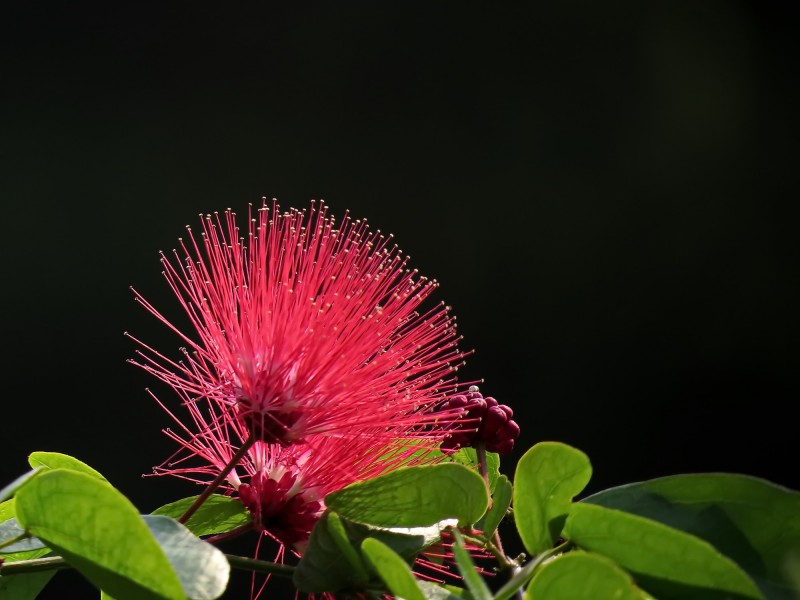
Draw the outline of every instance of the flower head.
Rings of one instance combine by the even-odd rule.
[[[426,437],[412,437],[406,427],[387,423],[379,432],[358,428],[340,431],[339,436],[313,435],[307,437],[304,444],[282,444],[256,441],[226,476],[221,491],[238,498],[251,514],[255,530],[266,534],[299,555],[304,549],[312,529],[325,509],[324,500],[325,496],[352,483],[369,479],[402,466],[413,466],[442,460],[446,457],[436,450],[446,433],[445,429],[429,430]],[[231,407],[222,405],[186,403],[193,424],[186,424],[170,413],[181,430],[167,432],[181,447],[172,457],[155,470],[155,474],[177,476],[201,484],[207,484],[228,466],[239,448],[246,444],[250,433],[245,424],[233,416]],[[387,441],[387,431],[392,439]]]
[[[251,433],[229,406],[211,403],[185,402],[193,423],[185,423],[170,412],[180,430],[167,432],[182,448],[155,470],[156,475],[171,475],[206,485],[223,472],[228,472],[219,491],[238,499],[248,510],[252,518],[252,529],[279,543],[275,560],[283,561],[288,552],[299,557],[305,552],[312,530],[325,510],[325,496],[350,484],[370,479],[401,467],[431,464],[449,459],[438,448],[447,434],[448,428],[427,427],[425,437],[414,436],[414,431],[406,426],[394,426],[389,422],[379,431],[357,428],[340,431],[338,435],[309,435],[303,444],[284,444],[256,441],[229,472],[228,467],[242,446],[248,443]],[[421,578],[442,582],[447,578],[456,577],[452,562],[451,542],[444,533],[441,542],[433,545],[417,557],[415,565]],[[252,598],[258,598],[269,579],[268,575],[257,592],[253,578]],[[487,554],[479,548],[469,547],[474,557],[484,558]],[[322,594],[320,598],[333,598],[332,594]]]
[[[171,259],[162,254],[164,275],[191,323],[191,332],[182,331],[134,290],[137,300],[181,337],[186,346],[183,361],[175,362],[144,344],[133,361],[194,402],[200,397],[230,407],[258,439],[284,445],[354,427],[373,429],[377,436],[387,422],[406,427],[412,436],[459,413],[437,410],[457,388],[454,373],[466,355],[458,349],[454,318],[443,304],[422,308],[437,285],[408,268],[408,258],[379,231],[370,231],[365,221],[351,220],[347,213],[338,227],[324,205],[312,203],[310,209],[281,211],[274,201],[270,208],[265,201],[260,209],[249,211],[247,228],[241,232],[233,211],[204,216],[199,237],[190,229]]]

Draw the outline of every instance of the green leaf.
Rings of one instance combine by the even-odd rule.
[[[544,557],[547,557],[547,553],[543,553],[536,558],[528,562],[520,569],[516,571],[513,576],[495,593],[494,600],[508,600],[517,595],[518,591],[527,584],[528,581],[532,578]]]
[[[582,491],[590,479],[592,471],[588,457],[581,451],[559,442],[540,442],[525,453],[518,462],[514,479],[513,495],[514,517],[519,534],[528,552],[534,556],[552,547],[560,535],[573,497]]]
[[[485,484],[481,476],[465,466],[454,463],[443,463],[435,465],[401,468],[384,475],[355,484],[328,495],[325,501],[328,508],[353,521],[387,527],[407,527],[428,526],[449,518],[457,518],[461,526],[473,525],[484,513],[489,503]]]
[[[26,534],[25,530],[20,527],[15,517],[0,523],[0,555],[3,555],[42,549],[47,547],[38,538],[29,535],[13,543],[8,542]]]
[[[363,575],[342,552],[341,531],[335,531],[335,525],[331,527],[330,520],[331,516],[342,525],[346,538],[352,547],[358,548],[364,539],[373,538],[382,542],[410,563],[424,549],[440,540],[442,531],[457,524],[457,519],[446,520],[428,527],[408,528],[385,528],[366,525],[350,521],[328,510],[314,527],[306,549],[294,573],[295,584],[301,591],[308,592],[338,591],[346,587],[360,586]]]
[[[634,585],[630,575],[606,558],[598,555],[577,551],[562,555],[544,565],[536,574],[526,592],[525,600],[652,600],[651,596]]]
[[[9,548],[7,547],[0,550],[3,555],[2,559],[7,563],[38,558],[47,554],[50,552],[49,548],[41,547],[43,548],[27,551],[9,553]],[[4,523],[9,520],[14,519],[15,524],[16,522],[15,499],[12,498],[4,502],[0,503],[0,522]],[[0,535],[0,541],[4,538]]]
[[[453,461],[478,470],[479,466],[477,452],[475,448],[469,447],[465,447],[451,454],[450,457]],[[494,492],[497,480],[500,474],[499,470],[500,462],[499,454],[492,452],[485,452],[490,491]]]
[[[54,469],[40,474],[18,491],[16,498],[17,519],[24,528],[41,539],[97,586],[119,600],[181,600],[185,598],[178,578],[162,550],[134,506],[119,492],[106,482],[85,473],[62,469]]]
[[[432,545],[441,541],[441,534],[444,530],[457,525],[457,519],[446,519],[436,524],[425,527],[399,528],[387,528],[361,524],[339,517],[353,546],[360,546],[361,541],[369,537],[379,540],[391,548],[395,552],[410,562],[422,551]]]
[[[454,553],[458,570],[464,580],[469,591],[475,600],[492,600],[492,594],[486,583],[476,569],[474,564],[468,552],[465,548],[462,534],[456,529],[451,530],[455,540],[453,547]]]
[[[417,585],[422,591],[427,600],[474,600],[466,589],[446,584],[438,584],[428,581],[417,579]]]
[[[585,502],[625,511],[648,518],[699,537],[733,560],[750,575],[767,598],[787,600],[800,598],[800,584],[792,579],[791,561],[793,556],[800,556],[800,494],[762,479],[737,474],[712,473],[671,476],[609,489],[585,498]]]
[[[56,570],[28,573],[9,576],[0,576],[0,597],[4,600],[31,600],[35,599],[50,580],[55,575]]]
[[[369,580],[369,576],[363,563],[356,549],[350,542],[341,518],[335,513],[332,512],[328,514],[328,529],[332,539],[349,563],[354,580],[358,584],[364,584]]]
[[[230,566],[224,554],[217,548],[193,535],[188,529],[170,517],[144,514],[143,519],[165,554],[177,575],[186,596],[195,600],[214,600],[222,595],[226,588],[230,572]]]
[[[651,520],[624,512],[586,503],[572,504],[564,531],[565,536],[580,547],[609,557],[631,572],[640,586],[661,600],[680,599],[724,600],[764,599],[756,586],[733,561],[721,554],[708,543],[696,537]]]
[[[326,511],[314,527],[307,546],[293,574],[293,581],[298,590],[308,593],[335,592],[349,586],[357,585],[360,575],[342,553],[329,527],[328,523],[330,512]]]
[[[83,473],[104,481],[106,481],[105,477],[93,468],[79,460],[71,456],[62,453],[38,451],[30,454],[28,459],[29,465],[35,469],[65,469]]]
[[[506,475],[501,475],[497,480],[492,499],[492,506],[483,518],[483,522],[480,528],[486,537],[491,537],[505,516],[511,502],[512,496],[512,486]]]
[[[393,595],[408,600],[425,600],[425,597],[407,563],[389,547],[377,540],[369,538],[362,542],[361,549],[367,560],[384,582]]]
[[[0,522],[16,517],[15,506],[15,500],[16,499],[12,498],[0,503]]]
[[[223,495],[212,494],[197,510],[190,518],[185,525],[193,534],[199,536],[225,533],[245,525],[251,521],[251,515],[240,501]],[[167,516],[178,519],[185,513],[198,496],[192,496],[160,507],[153,511],[153,515]]]
[[[0,491],[0,502],[3,502],[12,497],[18,489],[37,473],[40,469],[35,468],[21,475],[5,486]]]

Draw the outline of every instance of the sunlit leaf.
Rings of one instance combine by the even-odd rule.
[[[528,552],[534,556],[552,547],[560,535],[573,498],[584,489],[591,476],[592,470],[588,457],[581,451],[559,442],[540,442],[525,453],[518,462],[513,483],[513,495],[514,517],[519,534]]]
[[[399,597],[405,600],[425,600],[425,596],[421,590],[408,564],[390,548],[378,540],[368,538],[362,542],[361,549],[368,562],[378,574],[395,597]]]
[[[525,594],[525,600],[652,600],[652,596],[635,586],[630,575],[608,559],[599,555],[582,552],[569,552],[543,565],[533,578]]]
[[[574,503],[571,508],[563,534],[581,548],[607,556],[632,573],[638,585],[661,600],[682,600],[763,599],[755,583],[732,560],[724,556],[704,540],[652,520],[624,512],[586,503]]]
[[[328,508],[351,520],[374,525],[389,527],[411,527],[432,525],[448,518],[457,518],[460,525],[472,525],[485,513],[488,503],[488,498],[485,484],[479,474],[465,466],[454,463],[444,463],[436,465],[402,468],[372,479],[352,485],[328,495],[325,501]]]
[[[105,477],[93,468],[79,460],[71,456],[65,454],[54,452],[37,451],[30,454],[28,459],[29,465],[35,469],[65,469],[83,473],[105,481]]]
[[[138,599],[181,600],[185,598],[180,582],[161,548],[134,506],[120,493],[107,483],[93,476],[72,470],[54,469],[42,473],[20,489],[16,497],[16,513],[20,524],[43,541],[98,587],[106,591],[118,600]]]
[[[792,578],[792,569],[788,568],[792,556],[800,556],[800,493],[758,478],[737,474],[711,473],[672,476],[613,488],[585,498],[585,502],[625,511],[654,520],[704,539],[743,568],[759,586],[766,597],[771,599],[792,600],[800,598],[800,583]]]
[[[245,525],[251,521],[250,514],[240,501],[223,495],[211,494],[189,519],[185,525],[191,532],[198,536],[226,533],[232,530]],[[169,516],[177,520],[185,513],[198,496],[192,496],[163,506],[153,511],[153,515]]]
[[[456,462],[473,468],[477,471],[479,467],[478,464],[478,455],[476,449],[471,447],[465,447],[451,454],[450,458]],[[497,480],[500,475],[499,471],[500,461],[499,454],[492,452],[485,452],[486,458],[487,473],[491,492],[494,492]]]

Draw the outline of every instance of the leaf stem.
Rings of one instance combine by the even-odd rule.
[[[275,563],[236,555],[224,554],[232,568],[274,575],[291,578],[295,570],[293,566]]]
[[[236,537],[253,529],[254,525],[252,521],[226,532],[204,538],[205,541],[212,544],[222,542]]]
[[[179,523],[185,524],[189,519],[221,484],[238,463],[255,441],[255,434],[251,431],[247,438],[239,449],[215,478],[199,496],[195,500],[178,520]]]
[[[69,568],[73,568],[63,557],[59,556],[46,557],[0,564],[0,575],[5,576]],[[239,556],[227,554],[225,556],[232,568],[240,569],[286,577],[291,577],[296,568],[292,566]]]
[[[0,575],[7,576],[18,574],[38,572],[57,569],[71,568],[65,559],[59,556],[46,557],[0,564]]]

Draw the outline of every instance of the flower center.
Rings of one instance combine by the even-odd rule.
[[[242,416],[245,423],[256,439],[269,443],[275,443],[285,446],[292,444],[302,443],[302,439],[297,434],[294,427],[303,414],[301,410],[272,410],[260,411],[244,409],[247,411]],[[240,399],[241,404],[245,403]]]
[[[306,499],[296,485],[296,477],[291,473],[286,473],[278,480],[269,478],[261,471],[252,476],[249,484],[242,484],[239,489],[240,500],[251,513],[258,531],[266,531],[284,544],[296,548],[303,545],[307,540],[322,511],[322,506],[320,502]]]

